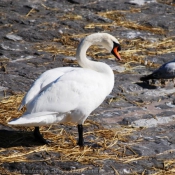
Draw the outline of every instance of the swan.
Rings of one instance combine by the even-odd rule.
[[[175,60],[171,60],[173,61],[170,61],[162,65],[152,73],[148,75],[144,76],[139,79],[142,81],[146,81],[152,79],[171,79],[175,78]]]
[[[83,133],[83,126],[84,122],[89,115],[94,110],[103,102],[107,95],[109,95],[113,88],[114,84],[114,74],[111,68],[106,64],[102,62],[98,62],[87,59],[86,54],[87,49],[92,45],[99,45],[104,47],[110,52],[119,60],[121,60],[119,52],[121,49],[120,45],[117,39],[113,36],[107,33],[95,33],[86,37],[82,40],[78,46],[76,53],[76,58],[78,62],[81,67],[65,67],[52,69],[45,72],[39,76],[39,77],[33,84],[23,99],[19,108],[20,109],[26,106],[26,112],[20,117],[7,123],[10,125],[27,126],[34,126],[34,137],[43,143],[47,144],[48,142],[40,133],[39,128],[40,126],[49,125],[55,123],[63,123],[72,122],[77,124],[78,130],[78,140],[77,144],[82,148],[84,144]]]

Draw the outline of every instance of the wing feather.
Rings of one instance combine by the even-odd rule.
[[[27,112],[28,110],[32,113],[47,111],[62,113],[70,112],[71,111],[80,108],[87,108],[87,111],[91,111],[90,112],[100,105],[108,94],[107,93],[105,87],[107,87],[107,83],[103,81],[103,78],[101,74],[97,72],[87,69],[80,69],[75,71],[73,70],[63,75],[54,82],[52,83],[36,96],[33,100],[28,106]]]
[[[31,102],[43,89],[44,88],[63,75],[67,72],[73,69],[74,68],[68,67],[64,67],[66,68],[57,68],[49,70],[45,72],[41,75],[40,76],[33,84],[23,99],[20,106],[18,110],[21,110],[23,107],[24,106]]]

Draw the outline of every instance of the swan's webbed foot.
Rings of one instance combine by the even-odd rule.
[[[44,139],[42,135],[39,130],[39,127],[35,127],[34,132],[34,136],[36,140],[43,144],[49,144],[51,141]]]

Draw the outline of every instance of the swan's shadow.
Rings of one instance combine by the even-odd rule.
[[[11,130],[13,131],[5,130],[0,130],[0,148],[6,148],[22,146],[27,147],[37,146],[42,145],[42,144],[35,139],[33,135],[33,132],[23,131],[17,131]]]

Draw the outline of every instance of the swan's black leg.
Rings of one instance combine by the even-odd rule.
[[[78,133],[79,137],[78,142],[77,144],[81,147],[85,146],[84,145],[83,132],[83,125],[82,124],[78,124]]]
[[[35,127],[34,132],[34,136],[36,139],[37,140],[42,143],[44,144],[48,144],[50,142],[48,140],[44,139],[39,130],[39,127]]]

